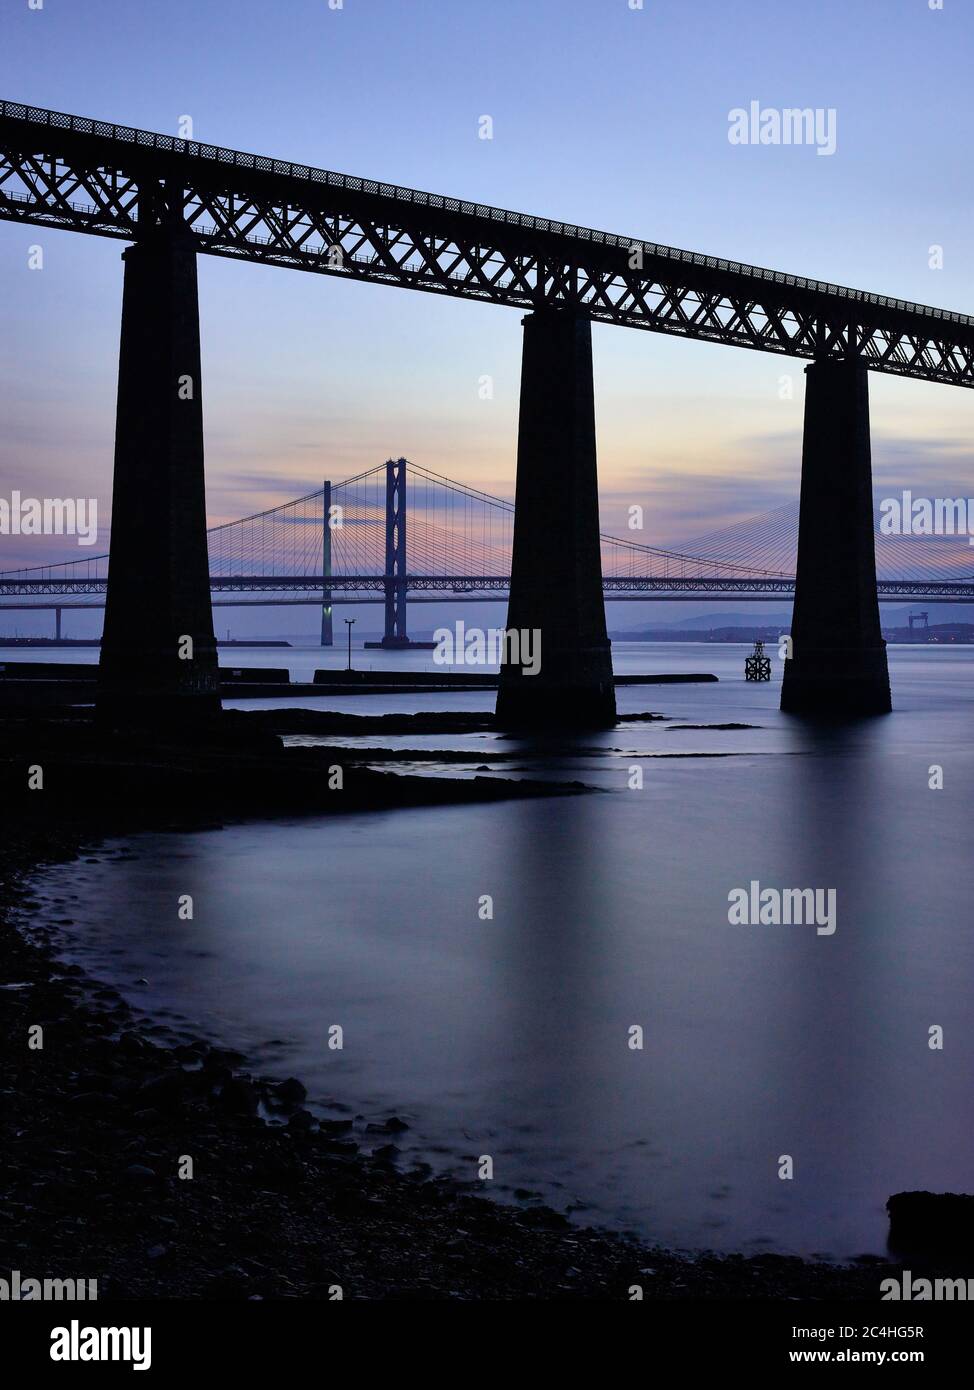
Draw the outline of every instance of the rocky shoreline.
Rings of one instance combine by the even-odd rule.
[[[547,1300],[627,1301],[636,1285],[645,1299],[879,1299],[879,1281],[897,1267],[873,1259],[842,1268],[776,1255],[691,1258],[569,1223],[565,1216],[541,1205],[505,1206],[484,1197],[480,1185],[433,1178],[423,1165],[400,1172],[395,1141],[402,1122],[390,1115],[363,1150],[364,1120],[319,1122],[303,1107],[304,1089],[298,1079],[254,1076],[242,1056],[199,1041],[173,1043],[140,1026],[118,993],[60,962],[40,935],[23,932],[32,910],[31,870],[87,852],[103,833],[118,833],[119,824],[80,816],[67,796],[40,803],[23,798],[17,824],[9,816],[0,853],[0,1043],[6,1063],[0,1095],[0,1276],[96,1279],[101,1299],[335,1299],[500,1301]],[[469,795],[471,783],[427,784],[419,799]],[[22,741],[0,760],[8,773],[28,757]],[[47,760],[77,786],[77,759]],[[37,1026],[43,1030],[43,1047],[29,1046]]]

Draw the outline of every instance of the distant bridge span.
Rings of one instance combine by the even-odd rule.
[[[339,483],[327,483],[302,497],[209,530],[210,589],[216,605],[321,605],[328,609],[332,603],[392,603],[387,637],[393,638],[397,603],[501,601],[509,597],[514,504],[402,460],[390,461]],[[798,519],[795,505],[787,505],[688,542],[688,553],[646,545],[608,533],[601,534],[604,597],[614,601],[763,601],[794,597]],[[963,573],[971,551],[945,538],[926,544],[907,538],[897,541],[876,535],[880,569],[876,592],[881,599],[923,599],[950,603],[974,602],[974,575]],[[0,608],[101,606],[107,589],[108,554],[0,574]],[[404,542],[400,555],[394,550],[396,513],[388,504],[393,495],[400,497]],[[386,572],[386,557],[392,552],[393,568]],[[325,525],[331,508],[336,526]]]

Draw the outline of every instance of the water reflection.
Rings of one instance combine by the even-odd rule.
[[[368,1116],[405,1112],[404,1161],[420,1154],[469,1177],[480,1154],[494,1157],[496,1193],[524,1188],[600,1222],[636,1229],[665,1243],[733,1249],[780,1248],[845,1256],[884,1248],[884,1199],[901,1188],[972,1191],[974,1177],[968,1131],[973,948],[966,900],[974,761],[968,749],[970,658],[910,653],[892,663],[899,712],[885,719],[831,729],[778,716],[775,691],[727,678],[718,686],[624,691],[628,710],[663,709],[670,721],[622,727],[562,759],[562,773],[601,788],[590,796],[239,827],[196,835],[138,836],[128,858],[51,869],[43,878],[52,897],[75,893],[73,949],[152,1012],[173,1007],[203,1029],[306,1081],[315,1104],[342,1103]],[[765,886],[836,888],[839,924],[833,937],[806,926],[730,926],[727,893],[755,879]],[[346,1029],[343,1053],[327,1049],[327,1027],[337,1021]],[[746,723],[744,731],[674,729],[675,724]],[[175,903],[182,892],[194,895],[194,921],[180,922]],[[631,760],[643,760],[643,790],[627,788]],[[928,789],[930,764],[945,765],[944,791]],[[943,1052],[926,1046],[932,1024],[945,1027]],[[794,1159],[794,1180],[777,1177],[782,1154]],[[734,755],[715,759],[656,755],[718,751]],[[630,1026],[643,1028],[643,1050],[628,1047]],[[493,919],[477,915],[482,895],[493,897]]]

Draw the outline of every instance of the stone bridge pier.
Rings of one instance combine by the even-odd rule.
[[[785,664],[781,696],[782,711],[830,717],[889,713],[891,700],[885,644],[882,638],[876,582],[867,368],[860,359],[822,359],[807,366],[798,550],[792,629],[792,654]]]
[[[218,664],[210,595],[205,501],[200,342],[195,238],[182,222],[155,225],[125,252],[109,573],[97,695],[97,717],[110,724],[156,726],[216,714],[220,708]]]
[[[517,475],[508,628],[540,634],[540,670],[532,676],[521,663],[501,666],[496,712],[501,727],[538,731],[612,726],[616,716],[610,645],[607,635],[601,569],[591,331],[590,319],[570,308],[543,308],[523,319],[524,330],[517,455]]]

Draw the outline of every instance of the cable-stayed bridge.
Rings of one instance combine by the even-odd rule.
[[[305,495],[207,531],[210,586],[219,603],[330,604],[335,601],[392,603],[386,637],[394,637],[397,606],[403,606],[401,635],[405,636],[405,600],[440,601],[449,598],[477,601],[507,598],[510,584],[515,504],[401,459],[388,461],[341,482],[327,482]],[[794,502],[705,534],[674,550],[648,545],[625,536],[600,533],[603,592],[607,598],[673,600],[692,598],[759,600],[794,594],[799,505]],[[877,589],[880,597],[974,602],[974,560],[964,537],[889,536],[876,533]],[[97,606],[107,587],[107,553],[59,563],[0,572],[0,598],[6,606],[41,606],[25,600],[46,599],[45,607]]]

